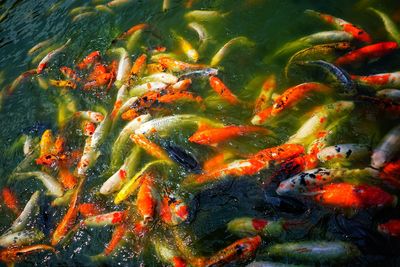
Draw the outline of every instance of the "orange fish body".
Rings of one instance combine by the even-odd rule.
[[[340,57],[335,61],[335,65],[339,66],[353,64],[361,62],[367,59],[373,59],[382,57],[391,53],[398,48],[398,44],[395,42],[382,42],[379,43],[363,47],[359,49],[350,52]]]
[[[127,227],[126,224],[119,224],[121,225],[117,225],[114,230],[110,241],[107,245],[104,251],[104,254],[107,256],[111,254],[117,247],[120,242],[123,238],[127,231]]]
[[[372,75],[364,76],[351,75],[351,78],[361,85],[374,87],[375,88],[400,88],[400,70],[399,72],[387,73],[376,74]]]
[[[261,244],[261,237],[257,235],[258,236],[244,238],[237,241],[225,248],[218,252],[212,256],[205,262],[205,266],[223,266],[230,263],[238,261],[243,261],[247,260],[255,254],[255,252]]]
[[[18,202],[18,201],[14,193],[15,192],[12,192],[10,188],[6,187],[5,186],[2,190],[2,198],[5,204],[14,214],[19,215],[20,213],[20,208]]]
[[[123,39],[127,37],[128,37],[134,33],[139,30],[148,28],[149,26],[148,24],[143,23],[135,25],[119,36],[117,39]]]
[[[146,67],[147,55],[145,54],[143,54],[137,58],[132,67],[130,73],[132,74],[130,75],[139,76],[143,72]]]
[[[238,98],[234,95],[226,85],[218,78],[214,76],[209,77],[209,81],[210,85],[214,91],[218,93],[222,98],[231,104],[234,105],[238,104],[239,102]]]
[[[157,98],[157,102],[160,103],[170,103],[180,101],[188,101],[195,102],[199,103],[202,102],[202,98],[199,96],[195,96],[193,93],[185,91],[172,91],[168,93]]]
[[[87,69],[89,66],[91,64],[97,60],[100,59],[101,55],[100,56],[100,51],[96,51],[92,52],[88,55],[79,63],[78,62],[77,68],[81,70],[83,69]]]
[[[141,185],[138,192],[137,197],[136,203],[138,211],[141,215],[145,224],[148,222],[153,220],[155,209],[157,204],[157,200],[155,194],[154,184],[151,177],[150,176],[146,176]]]
[[[44,131],[44,132],[42,135],[40,142],[40,157],[44,156],[45,155],[52,154],[51,151],[54,145],[53,136],[52,131],[48,129],[49,130]]]
[[[222,128],[213,128],[201,130],[196,131],[189,139],[189,141],[199,144],[206,145],[211,145],[219,143],[227,140],[253,132],[263,132],[267,133],[269,131],[265,128],[254,126],[226,126]]]
[[[68,167],[63,164],[62,163],[59,167],[59,175],[58,173],[59,179],[65,189],[71,189],[75,187],[77,185],[78,181],[74,174],[70,171]]]
[[[366,208],[388,206],[395,206],[397,203],[397,197],[390,194],[384,191],[378,187],[367,185],[356,185],[345,183],[337,183],[333,184],[327,185],[321,188],[316,190],[315,200],[323,205],[345,208]]]
[[[126,111],[122,114],[121,115],[121,119],[126,121],[130,121],[134,119],[140,115],[133,109],[130,109]]]
[[[299,155],[304,153],[304,147],[300,145],[296,144],[284,144],[282,145],[265,149],[260,151],[253,156],[251,158],[259,160],[264,162],[275,161],[280,161],[285,160],[299,156]]]
[[[76,81],[80,81],[80,79],[77,74],[74,70],[68,67],[64,66],[62,66],[61,68],[60,66],[60,71],[66,78],[71,79]]]
[[[162,160],[171,161],[166,152],[160,147],[156,144],[147,139],[143,134],[132,134],[130,137],[133,142],[137,145],[142,148],[149,154],[154,157]]]
[[[399,237],[400,235],[400,220],[398,219],[392,219],[387,222],[383,224],[379,224],[378,227],[378,231],[385,234],[392,236]]]
[[[391,162],[385,165],[379,174],[379,177],[390,184],[396,187],[400,188],[400,160],[397,160],[399,161]]]
[[[188,208],[187,205],[181,200],[167,195],[162,198],[160,205],[160,217],[163,222],[169,225],[177,225],[187,219],[189,214]]]
[[[98,215],[102,213],[103,211],[99,206],[93,203],[81,203],[83,204],[79,204],[78,208],[79,214],[86,218],[89,217]]]
[[[233,154],[228,152],[222,152],[210,158],[203,163],[203,168],[202,168],[204,172],[209,172],[222,165],[225,161],[226,160],[233,157]]]

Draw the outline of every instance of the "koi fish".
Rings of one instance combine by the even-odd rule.
[[[202,172],[201,167],[198,161],[195,156],[193,156],[191,152],[179,146],[175,145],[171,143],[168,143],[164,145],[164,146],[170,158],[174,160],[175,162],[179,164],[189,172],[196,173],[200,173]]]
[[[32,218],[33,215],[36,211],[38,207],[38,201],[40,196],[40,192],[36,190],[36,192],[32,194],[29,200],[22,211],[17,218],[12,224],[8,230],[6,230],[4,234],[6,234],[18,232],[24,229],[28,223]]]
[[[364,158],[369,155],[370,155],[371,151],[370,147],[366,145],[360,144],[338,144],[340,145],[331,146],[324,148],[320,151],[319,151],[317,155],[318,159],[322,162],[331,161],[351,161],[360,160]]]
[[[257,98],[254,105],[254,109],[253,113],[256,114],[262,110],[266,109],[269,105],[269,102],[272,96],[273,91],[276,89],[276,76],[274,75],[270,75],[265,79],[258,97]]]
[[[72,227],[74,224],[78,214],[78,204],[80,197],[81,191],[84,183],[84,179],[81,179],[78,186],[75,190],[71,197],[68,210],[54,231],[51,238],[51,244],[52,246],[56,246],[65,236]]]
[[[272,257],[287,258],[295,260],[316,262],[347,261],[353,259],[361,254],[357,247],[351,243],[339,241],[304,241],[302,242],[292,242],[280,244],[276,244],[268,247],[267,250],[268,255]]]
[[[378,169],[382,167],[387,163],[390,162],[399,151],[400,149],[400,125],[395,127],[386,134],[378,145],[373,151],[371,158],[371,167]]]
[[[400,220],[398,219],[392,219],[387,222],[382,224],[380,224],[378,225],[377,230],[381,233],[392,236],[396,237],[400,236]]]
[[[140,77],[142,73],[143,73],[146,68],[147,56],[146,54],[142,54],[136,59],[130,71],[130,74],[131,76]]]
[[[100,51],[93,51],[85,57],[82,61],[77,64],[77,68],[81,70],[89,68],[89,66],[101,58],[101,56]]]
[[[161,72],[159,73],[155,73],[145,77],[145,78],[142,79],[143,82],[161,82],[167,84],[174,84],[178,82],[178,78],[177,77],[173,75],[168,73]]]
[[[239,100],[221,80],[215,76],[211,76],[209,79],[209,82],[212,89],[225,100],[229,103],[233,105],[239,104]]]
[[[299,51],[292,56],[291,57],[285,67],[285,76],[288,80],[289,76],[289,72],[293,64],[293,63],[301,61],[319,60],[323,60],[329,62],[333,61],[340,56],[345,52],[349,51],[352,47],[350,42],[340,42],[336,43],[333,43],[317,45],[309,47]]]
[[[141,216],[145,225],[152,221],[153,221],[154,215],[158,200],[158,194],[155,188],[155,186],[151,176],[146,176],[142,181],[142,183],[138,191],[137,195],[136,204],[138,212]]]
[[[396,103],[400,103],[400,90],[396,89],[382,89],[384,90],[379,90],[376,94],[376,95],[378,98],[387,99]]]
[[[39,74],[47,67],[50,60],[52,60],[52,58],[64,50],[67,46],[70,43],[71,39],[68,39],[66,43],[60,47],[54,50],[49,53],[40,61],[38,66],[36,70],[37,74]]]
[[[397,197],[390,194],[384,191],[380,188],[375,186],[367,185],[355,185],[347,183],[334,183],[336,184],[325,185],[318,189],[316,189],[316,193],[314,197],[315,201],[323,205],[344,208],[367,208],[389,206],[397,206]]]
[[[192,93],[191,92],[177,91],[171,91],[164,95],[161,95],[161,96],[157,98],[157,103],[169,103],[181,101],[185,101],[201,103],[203,100],[200,96],[196,96]]]
[[[44,233],[36,229],[32,229],[34,230],[24,230],[0,236],[0,246],[9,248],[10,247],[19,247],[32,244],[33,243],[43,240],[45,236]]]
[[[209,172],[220,166],[227,160],[233,157],[234,155],[234,154],[227,151],[218,154],[206,160],[203,164],[203,171],[205,172]]]
[[[50,38],[41,42],[40,42],[34,46],[28,51],[28,55],[31,56],[37,51],[43,48],[48,46],[53,42],[54,38],[53,36],[52,38]]]
[[[253,256],[255,252],[261,244],[261,237],[257,235],[257,236],[253,237],[249,237],[241,239],[235,242],[223,249],[218,252],[205,261],[205,266],[222,266],[233,262],[244,261],[248,259]]]
[[[75,82],[74,81],[64,80],[57,80],[49,79],[49,84],[56,87],[70,87],[68,88],[76,89],[77,86]]]
[[[199,128],[188,140],[191,142],[204,145],[215,145],[219,143],[236,137],[245,135],[249,133],[256,132],[260,132],[266,134],[271,132],[266,129],[261,127],[251,126],[226,126],[222,128]]]
[[[33,176],[34,177],[40,180],[47,189],[51,195],[56,196],[54,197],[59,197],[63,195],[63,189],[60,183],[53,177],[46,173],[39,171],[30,171],[32,172],[16,173],[13,175],[18,179],[23,179],[28,178]]]
[[[253,41],[249,40],[247,37],[243,36],[239,36],[234,38],[230,40],[222,46],[212,58],[210,64],[211,67],[214,67],[220,64],[220,63],[225,56],[234,46],[239,45],[246,46],[250,46],[250,47],[255,45]]]
[[[94,164],[94,162],[98,157],[100,155],[98,151],[95,150],[92,146],[92,140],[93,136],[88,136],[85,141],[85,145],[83,151],[82,156],[77,166],[77,172],[78,176],[83,176],[85,175],[87,170]]]
[[[166,161],[171,162],[171,160],[165,151],[160,147],[156,144],[147,139],[143,134],[130,134],[130,139],[137,145],[143,149],[150,155],[158,159]]]
[[[175,226],[187,220],[189,213],[188,206],[180,199],[171,194],[165,194],[159,204],[160,208],[160,217],[163,222],[169,225]]]
[[[182,37],[181,36],[177,36],[176,38],[180,47],[180,48],[182,51],[190,61],[195,62],[197,62],[199,58],[199,55],[196,49],[186,40]]]
[[[134,87],[130,90],[130,95],[135,96],[141,96],[147,92],[152,91],[160,91],[164,89],[169,85],[163,82],[147,82],[142,84],[141,84]]]
[[[303,37],[297,40],[290,42],[286,44],[280,49],[271,56],[268,56],[263,59],[264,62],[268,62],[272,59],[276,57],[280,57],[286,55],[296,52],[302,49],[310,47],[314,45],[318,45],[330,43],[345,42],[349,42],[353,40],[353,36],[351,34],[344,31],[323,31]]]
[[[202,21],[214,21],[214,20],[223,18],[229,14],[230,13],[221,13],[217,11],[211,10],[195,10],[188,12],[184,15],[185,19],[189,20]]]
[[[359,84],[364,86],[368,86],[377,89],[383,89],[392,87],[393,88],[400,88],[400,72],[395,72],[391,73],[384,73],[365,76],[363,76],[351,75],[351,78],[357,82]]]
[[[205,77],[214,76],[218,75],[218,69],[212,68],[203,68],[205,69],[196,70],[187,72],[179,76],[179,80],[181,81],[186,79],[197,78]]]
[[[18,215],[20,214],[20,209],[18,201],[16,195],[12,192],[10,188],[6,187],[5,186],[2,190],[2,197],[3,201],[7,207],[8,208],[15,214]]]
[[[283,195],[287,196],[303,194],[304,195],[309,195],[318,194],[318,192],[312,192],[312,190],[319,187],[319,186],[327,184],[337,179],[340,179],[348,177],[359,177],[364,175],[368,177],[369,171],[364,169],[341,169],[343,168],[331,169],[319,168],[302,172],[288,179],[281,182],[275,192],[279,195]]]
[[[382,57],[389,54],[398,49],[398,44],[395,42],[383,42],[375,44],[366,46],[350,52],[336,59],[335,64],[336,65],[340,66],[360,63],[366,60],[371,60]]]
[[[78,205],[78,210],[79,214],[83,216],[85,218],[95,216],[100,214],[105,211],[104,210],[96,204],[92,203],[82,203]]]
[[[372,39],[369,34],[362,29],[342,19],[332,16],[328,14],[320,13],[313,10],[306,10],[305,13],[312,16],[319,18],[325,22],[333,26],[337,29],[342,30],[351,34],[354,38],[354,39],[367,43],[371,43]]]
[[[270,238],[276,238],[282,235],[285,230],[285,224],[283,220],[278,220],[276,221],[257,218],[241,217],[242,218],[237,218],[230,221],[227,225],[228,231],[237,235],[240,236],[261,235]]]
[[[194,30],[198,35],[200,44],[199,45],[199,50],[205,46],[207,40],[210,39],[209,35],[207,31],[204,27],[204,26],[196,22],[192,22],[188,24],[188,27]]]
[[[29,246],[13,248],[8,248],[1,250],[0,251],[0,261],[11,264],[22,260],[24,256],[31,254],[35,252],[46,251],[46,250],[50,251],[54,253],[55,249],[51,246],[46,245],[42,244],[37,244]]]
[[[26,79],[32,76],[37,73],[36,69],[32,69],[27,71],[21,74],[5,89],[8,95],[12,95],[15,90],[19,85],[22,82]]]
[[[133,26],[129,29],[123,33],[119,36],[118,35],[117,40],[125,39],[130,36],[134,33],[139,30],[145,29],[149,27],[149,25],[145,23],[141,23]]]
[[[93,135],[96,128],[96,124],[90,121],[84,121],[83,124],[83,134],[88,137]]]
[[[107,195],[120,190],[123,185],[126,181],[132,174],[133,170],[136,169],[137,166],[139,162],[140,156],[140,149],[137,147],[135,147],[130,154],[126,159],[121,167],[109,178],[104,182],[100,189],[100,193],[104,195]]]
[[[123,223],[125,220],[127,215],[127,211],[115,211],[113,212],[107,213],[93,216],[89,217],[84,220],[82,224],[85,226],[92,227],[100,227],[104,226],[117,225]]]
[[[320,83],[312,82],[308,82],[310,83],[305,83],[294,86],[287,89],[275,100],[272,106],[263,110],[255,115],[251,120],[252,124],[259,125],[265,123],[266,120],[271,117],[274,117],[281,113],[282,111],[295,105],[302,99],[311,91],[324,92],[328,92],[332,90],[328,87]]]
[[[126,85],[122,85],[118,90],[115,102],[110,116],[111,120],[114,120],[119,111],[119,110],[128,96],[128,86]]]
[[[79,111],[74,114],[75,116],[83,119],[88,120],[94,123],[99,123],[103,121],[105,117],[104,115],[99,112],[89,111]]]
[[[115,78],[116,82],[116,85],[119,86],[125,83],[129,77],[129,75],[131,68],[131,63],[129,53],[124,48],[120,47],[121,48],[116,48],[111,50],[111,53],[118,53],[120,56],[120,58],[117,69],[118,70]]]
[[[206,68],[206,65],[200,64],[192,64],[176,60],[172,58],[166,57],[160,57],[158,60],[159,63],[165,68],[171,71],[175,72],[179,72],[189,70],[193,70],[202,69]]]
[[[40,156],[38,157],[41,157],[45,155],[52,154],[51,151],[52,153],[51,149],[53,148],[54,144],[52,131],[49,129],[48,129],[43,132],[40,142]]]
[[[117,225],[114,230],[110,241],[106,246],[104,250],[104,254],[107,256],[111,254],[117,247],[127,232],[127,228],[128,228],[126,224],[122,223],[122,224]]]

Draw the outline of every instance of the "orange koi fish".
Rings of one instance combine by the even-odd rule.
[[[295,105],[302,99],[306,97],[306,94],[312,91],[323,92],[329,92],[331,89],[323,84],[314,82],[309,82],[307,83],[299,84],[284,91],[274,102],[272,106],[265,109],[255,115],[252,120],[252,124],[263,124],[268,118],[276,116],[282,112],[282,111]]]
[[[65,137],[63,137],[59,135],[56,137],[56,141],[55,139],[54,144],[52,152],[55,154],[60,154],[64,152],[65,142],[66,142],[64,138]]]
[[[276,88],[276,77],[275,75],[271,75],[266,78],[266,79],[263,84],[259,95],[255,102],[254,110],[254,114],[256,114],[265,109],[269,106],[269,102],[273,92]]]
[[[124,39],[130,36],[134,33],[139,30],[145,29],[149,27],[149,25],[144,23],[139,24],[135,25],[122,34],[115,39],[119,40]]]
[[[205,261],[205,266],[223,266],[230,263],[238,261],[243,261],[247,260],[255,254],[255,252],[261,244],[261,237],[257,235],[257,236],[253,237],[249,237],[241,239],[235,242],[218,252]]]
[[[233,94],[230,90],[220,79],[215,76],[211,76],[209,79],[210,86],[211,86],[214,91],[218,93],[222,98],[231,104],[234,105],[238,104],[239,102],[238,98]]]
[[[130,121],[134,119],[140,115],[135,111],[136,110],[130,109],[129,110],[125,112],[121,115],[121,119],[126,121]]]
[[[138,192],[136,201],[136,205],[139,213],[143,218],[144,225],[151,221],[153,220],[155,209],[158,201],[157,192],[156,192],[154,187],[154,183],[151,176],[145,176],[144,180],[143,180]]]
[[[222,128],[214,128],[198,129],[188,140],[195,143],[205,145],[215,145],[219,143],[236,137],[245,135],[253,132],[270,133],[270,131],[264,128],[255,126],[226,126]]]
[[[96,128],[96,126],[94,122],[88,121],[84,121],[83,124],[83,132],[85,136],[91,136],[93,135]],[[103,117],[104,119],[104,116]]]
[[[66,78],[75,80],[76,81],[80,81],[80,79],[77,74],[74,70],[68,67],[64,66],[62,66],[61,68],[60,66],[60,71]]]
[[[14,193],[15,192],[12,192],[10,188],[6,187],[5,186],[2,190],[2,198],[5,204],[15,215],[19,215],[20,213],[20,209],[17,198]]]
[[[165,69],[165,68],[162,64],[156,63],[152,63],[147,65],[146,70],[147,74],[159,73],[164,71]]]
[[[58,174],[59,180],[62,184],[65,189],[71,189],[75,187],[77,185],[78,181],[75,175],[70,171],[68,167],[63,164],[62,163],[59,167],[59,172]]]
[[[40,142],[40,157],[43,157],[41,156],[52,154],[51,151],[52,153],[51,149],[53,148],[54,144],[52,131],[49,129],[48,129],[43,132]]]
[[[132,67],[130,72],[131,76],[140,76],[143,72],[146,67],[147,55],[145,54],[143,54],[137,58],[134,63]]]
[[[299,156],[299,155],[304,153],[304,147],[300,145],[296,144],[282,144],[282,145],[270,148],[265,149],[260,151],[250,158],[255,159],[263,162],[276,161],[280,161],[285,160]]]
[[[101,58],[101,56],[100,51],[95,51],[93,52],[92,52],[88,55],[80,62],[77,64],[77,68],[81,70],[86,69],[93,63],[99,59]]]
[[[178,72],[188,70],[193,70],[206,68],[206,65],[200,64],[192,64],[180,61],[167,57],[162,57],[158,59],[158,62],[165,68],[169,70],[174,72]]]
[[[185,91],[169,91],[168,93],[157,98],[157,102],[160,103],[170,103],[178,101],[187,101],[201,103],[203,99],[199,96],[195,96],[193,93]]]
[[[398,48],[398,44],[395,42],[383,42],[375,44],[366,46],[356,50],[350,52],[340,57],[335,61],[335,65],[341,66],[346,65],[359,63],[364,61],[368,59],[374,59],[382,57],[391,53]]]
[[[305,13],[319,18],[329,24],[334,26],[336,29],[345,31],[346,32],[351,34],[354,38],[354,39],[367,43],[371,43],[372,39],[369,34],[362,29],[342,19],[326,14],[321,13],[311,10],[306,10]]]
[[[152,142],[148,139],[142,134],[133,134],[131,135],[130,136],[131,140],[137,145],[142,148],[150,155],[154,157],[162,160],[171,161],[166,152],[160,147],[156,144]]]
[[[377,89],[392,88],[400,88],[400,71],[398,72],[388,73],[384,73],[372,75],[364,76],[351,75],[351,78],[357,82],[357,83],[365,86],[369,86]]]
[[[400,220],[398,219],[392,219],[387,222],[383,224],[379,224],[377,228],[380,233],[386,234],[391,236],[398,237],[400,236]]]
[[[81,203],[83,204],[79,204],[78,208],[79,214],[86,218],[89,217],[95,216],[101,214],[104,210],[97,205],[93,203]]]
[[[397,202],[397,197],[390,194],[384,191],[380,188],[375,186],[367,185],[355,185],[347,183],[336,183],[327,185],[315,190],[316,195],[314,197],[315,201],[319,202],[320,204],[329,206],[345,208],[366,208],[388,206],[396,206]]]
[[[8,248],[1,250],[0,251],[0,261],[11,264],[19,261],[23,260],[24,256],[26,256],[35,252],[39,252],[49,250],[47,251],[56,252],[54,248],[50,246],[43,244],[37,244],[29,246],[13,248]]]
[[[209,172],[220,166],[227,160],[233,157],[234,156],[232,153],[228,152],[222,152],[210,158],[203,163],[203,168],[204,172]]]
[[[66,213],[59,224],[57,226],[52,236],[51,241],[52,246],[54,246],[58,244],[65,236],[72,227],[74,224],[78,214],[78,204],[80,195],[84,182],[83,178],[79,184],[75,191],[71,197],[69,207]]]
[[[110,255],[116,248],[125,235],[127,231],[127,225],[123,223],[121,224],[116,226],[114,230],[110,241],[106,246],[104,253],[106,256]]]

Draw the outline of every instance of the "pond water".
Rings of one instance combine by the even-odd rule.
[[[372,43],[395,41],[378,15],[368,8],[374,8],[384,13],[400,29],[400,3],[394,0],[368,1],[212,0],[163,1],[168,5],[165,11],[161,0],[89,1],[0,1],[0,83],[1,87],[0,120],[0,186],[3,190],[0,208],[0,231],[7,231],[34,192],[39,190],[38,208],[29,219],[26,228],[43,232],[44,237],[32,244],[52,244],[55,232],[73,202],[68,198],[60,205],[54,205],[55,196],[37,179],[20,173],[39,171],[60,179],[62,168],[82,182],[82,187],[62,185],[61,191],[77,196],[76,211],[81,203],[91,203],[102,213],[125,211],[123,222],[100,225],[84,225],[85,215],[78,211],[65,230],[69,237],[53,244],[58,253],[42,251],[21,257],[16,266],[181,266],[168,255],[173,255],[190,265],[197,265],[192,258],[201,259],[199,266],[212,265],[212,255],[238,240],[256,234],[236,235],[226,227],[230,221],[243,217],[290,222],[281,235],[272,237],[264,233],[261,246],[248,257],[238,255],[217,265],[244,266],[253,260],[324,266],[374,266],[379,263],[394,266],[400,265],[400,240],[376,230],[378,225],[400,217],[400,210],[396,207],[351,207],[329,206],[316,203],[312,194],[277,195],[276,190],[280,182],[302,171],[288,166],[287,162],[300,154],[270,161],[257,171],[220,173],[209,182],[196,185],[195,178],[213,171],[204,169],[204,163],[218,154],[224,159],[213,158],[216,169],[235,160],[249,159],[261,150],[282,145],[314,114],[320,114],[321,106],[345,100],[353,106],[347,111],[336,110],[321,118],[321,126],[299,144],[308,149],[313,140],[329,131],[326,146],[341,144],[362,144],[370,150],[356,160],[318,161],[310,168],[363,169],[369,167],[371,154],[388,132],[399,124],[398,99],[385,101],[376,97],[377,88],[353,84],[357,94],[349,94],[339,75],[312,64],[319,60],[328,65],[341,55],[367,45],[350,36],[341,38],[347,48],[321,50],[296,59],[292,55],[314,45],[333,43],[331,39],[312,44],[304,41],[288,47],[288,43],[312,34],[339,29],[304,11],[313,10],[332,15],[359,26],[372,37]],[[128,180],[160,155],[151,155],[157,148],[130,150],[136,146],[128,139],[116,150],[115,142],[127,122],[119,115],[107,124],[118,96],[122,102],[151,90],[154,84],[139,88],[133,88],[156,78],[145,78],[152,73],[163,71],[179,76],[194,69],[204,70],[207,66],[218,70],[217,76],[229,89],[236,99],[233,103],[221,96],[210,86],[209,75],[191,76],[191,86],[177,100],[161,96],[169,92],[171,85],[149,106],[147,100],[136,106],[136,116],[150,113],[152,119],[191,113],[190,118],[179,118],[164,130],[158,124],[146,132],[146,138],[159,147],[169,163],[158,164],[147,169],[148,179],[137,184],[144,195],[146,180],[152,189],[150,194],[154,200],[151,220],[142,220],[145,203],[138,201],[136,191],[115,205],[114,200],[119,189],[110,194],[100,193],[103,183],[116,172],[128,157],[132,158]],[[307,82],[320,82],[314,92],[304,92],[282,112],[255,128],[210,145],[199,144],[188,139],[199,129],[220,128],[224,125],[252,125],[255,102],[266,79],[275,77],[276,87],[264,107],[272,106],[286,89]],[[275,256],[267,249],[275,244],[303,241],[344,241],[355,246],[359,253],[348,260],[331,260],[322,251],[318,260]],[[352,75],[365,75],[399,71],[400,52],[395,50],[383,56],[345,65],[339,70]],[[369,185],[383,190],[378,197],[368,192],[371,202],[385,194],[398,195],[398,181],[389,183],[367,171],[359,175],[350,174],[333,182]],[[162,198],[171,195],[187,204],[188,214],[182,222],[172,225],[162,218]],[[88,139],[85,125],[105,128],[98,143],[91,148],[100,156],[91,158],[91,167],[78,174],[83,149]],[[57,155],[54,147],[49,150],[56,158],[51,166],[42,166],[34,159],[44,155],[44,142],[38,142],[46,129],[52,131],[53,138],[62,137],[66,144]],[[124,67],[120,62],[124,54],[131,65],[142,54],[147,55],[147,70],[119,81],[118,75]],[[103,255],[115,229],[120,229],[125,235],[112,252]],[[96,111],[106,117],[98,125],[91,124],[77,111]],[[195,64],[176,71],[167,64],[157,64],[162,57]],[[6,203],[4,188],[10,189],[18,201],[18,211],[13,212]],[[101,56],[81,68],[77,67],[87,55],[96,50]],[[42,71],[37,71],[38,65],[45,56],[59,48]],[[77,72],[75,80],[62,74],[60,67],[67,67]],[[187,53],[187,42],[198,52],[198,61]],[[399,141],[395,140],[391,148],[395,151],[390,161],[397,161]],[[221,59],[216,62],[215,54],[231,39]],[[32,140],[31,154],[23,155],[26,139]],[[119,38],[130,27],[141,24],[142,28]],[[57,80],[73,82],[74,87],[57,85]],[[33,46],[45,41],[44,45],[32,52]],[[132,92],[122,94],[121,84]],[[400,87],[399,81],[387,88]],[[198,10],[214,12],[205,14]]]

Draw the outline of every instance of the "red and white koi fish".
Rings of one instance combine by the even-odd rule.
[[[392,219],[387,222],[382,224],[380,224],[378,225],[377,230],[381,233],[392,236],[397,237],[399,237],[400,235],[400,220],[398,219]]]
[[[400,70],[399,72],[387,73],[383,73],[365,76],[363,76],[351,75],[351,78],[357,82],[359,84],[364,86],[368,86],[376,89],[395,88],[400,88]]]
[[[125,220],[127,215],[127,211],[115,211],[109,213],[92,216],[85,219],[82,224],[85,226],[94,227],[100,227],[104,226],[117,225],[123,223]]]
[[[305,13],[319,18],[329,24],[334,26],[337,30],[342,30],[351,34],[354,38],[354,39],[367,43],[371,43],[372,39],[369,34],[362,29],[342,19],[332,16],[328,14],[321,13],[311,10],[306,10]]]
[[[70,43],[71,39],[68,39],[66,43],[60,47],[54,50],[49,53],[40,61],[38,66],[36,70],[37,74],[39,74],[47,67],[50,60],[52,60],[52,58],[64,50],[67,46]]]
[[[165,194],[162,198],[161,202],[159,203],[160,209],[160,217],[163,222],[169,225],[171,225],[175,226],[183,222],[188,219],[189,213],[188,207],[182,200],[171,194]]]
[[[137,209],[139,213],[142,217],[145,225],[153,220],[155,212],[156,207],[159,200],[159,195],[155,188],[154,182],[151,176],[146,176],[143,180],[141,185],[138,191],[136,202]]]

